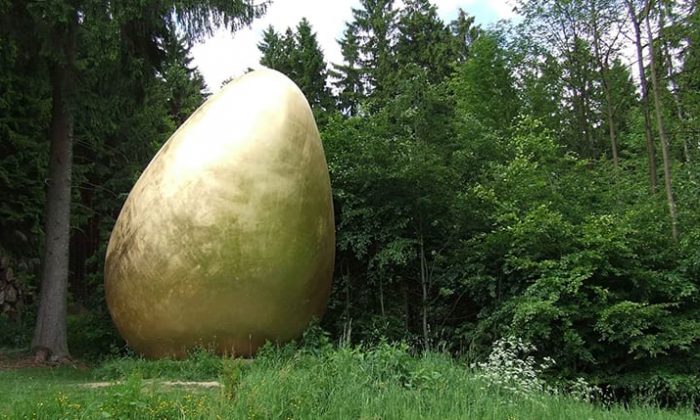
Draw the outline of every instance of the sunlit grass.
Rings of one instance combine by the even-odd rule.
[[[291,347],[267,348],[252,362],[219,358],[199,351],[186,361],[148,361],[136,358],[109,360],[92,369],[82,370],[67,367],[0,371],[0,418],[131,418],[236,418],[268,418],[463,419],[696,419],[690,410],[669,411],[647,406],[625,408],[618,406],[605,408],[563,396],[553,396],[537,393],[522,395],[489,385],[465,365],[441,354],[411,355],[405,346],[382,344],[371,349],[348,348],[326,348],[315,352]],[[162,384],[165,379],[217,381],[222,385],[213,389],[193,386],[179,387]],[[111,386],[96,388],[85,387],[86,383],[105,380],[112,382]]]

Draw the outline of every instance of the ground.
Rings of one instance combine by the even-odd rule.
[[[566,397],[537,394],[515,395],[485,382],[466,366],[442,354],[411,355],[404,348],[388,345],[374,349],[344,348],[302,349],[289,347],[265,350],[251,363],[217,357],[203,352],[195,353],[186,361],[163,360],[149,361],[134,357],[114,358],[97,363],[79,363],[58,366],[36,365],[30,356],[21,352],[0,352],[0,419],[29,418],[47,419],[76,418],[203,418],[267,418],[456,419],[537,419],[546,418],[569,419],[697,419],[690,410],[666,410],[645,406],[626,408],[615,406],[607,408]]]

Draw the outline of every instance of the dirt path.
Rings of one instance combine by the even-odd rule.
[[[203,388],[206,389],[221,388],[222,384],[217,381],[173,381],[151,380],[145,380],[143,385],[157,385],[169,387]],[[114,381],[110,382],[94,382],[78,384],[78,386],[92,389],[109,387],[123,383],[122,381]]]
[[[0,371],[7,370],[18,370],[28,368],[53,368],[59,366],[68,366],[82,370],[86,370],[90,368],[84,363],[79,361],[71,360],[64,362],[37,362],[33,355],[29,355],[25,352],[4,352],[0,351]]]

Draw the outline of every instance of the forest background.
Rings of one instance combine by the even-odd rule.
[[[261,64],[284,72],[300,86],[315,112],[330,169],[337,226],[336,269],[328,312],[321,324],[335,340],[350,343],[404,340],[418,351],[438,350],[475,360],[487,354],[496,339],[515,335],[536,345],[540,354],[557,360],[553,374],[563,378],[582,377],[621,396],[641,393],[670,403],[697,399],[700,394],[700,59],[700,10],[692,0],[519,0],[516,6],[524,21],[481,28],[465,10],[452,22],[443,22],[429,0],[361,0],[339,41],[344,63],[327,63],[308,20],[280,33],[269,27],[260,41]],[[123,202],[143,169],[175,129],[206,99],[207,89],[190,56],[191,44],[220,24],[234,30],[264,13],[265,6],[242,1],[118,2],[63,0],[36,2],[0,1],[0,346],[46,346],[47,355],[97,357],[126,351],[106,311],[102,275],[107,240]],[[67,175],[63,236],[64,270],[47,270],[51,217],[56,211],[55,164]],[[59,345],[41,344],[40,319],[55,322]],[[61,146],[72,155],[67,169],[54,159]],[[56,316],[42,317],[49,299],[59,306]],[[68,346],[61,349],[61,327]]]

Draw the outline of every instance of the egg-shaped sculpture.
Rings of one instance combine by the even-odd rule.
[[[277,71],[262,69],[241,77],[210,98],[174,133],[149,164],[129,194],[111,234],[105,262],[105,288],[108,307],[117,328],[130,347],[147,357],[181,357],[195,347],[241,356],[251,355],[266,341],[283,342],[296,338],[314,317],[322,317],[328,299],[334,263],[335,243],[334,218],[328,169],[315,120],[305,96],[291,80]]]

